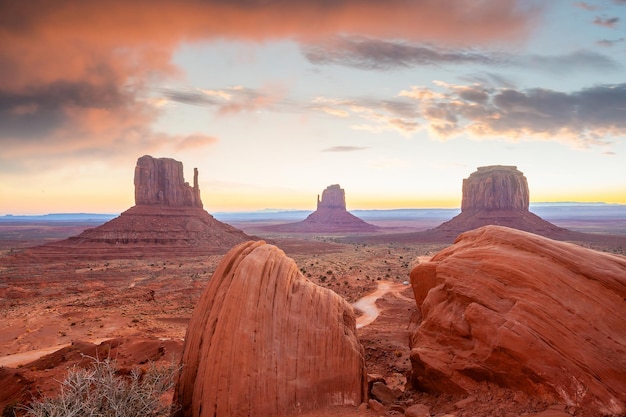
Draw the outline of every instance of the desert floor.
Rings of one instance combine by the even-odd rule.
[[[12,229],[10,237],[0,241],[0,382],[6,386],[19,380],[27,389],[0,403],[0,409],[18,398],[25,401],[32,395],[53,394],[68,368],[80,361],[80,356],[69,354],[87,342],[98,344],[106,340],[117,339],[119,360],[130,367],[152,360],[175,362],[179,360],[189,318],[200,295],[222,256],[168,257],[166,253],[151,255],[143,253],[136,258],[99,260],[97,254],[85,257],[72,253],[42,256],[23,248],[51,240],[45,230],[35,227],[16,238]],[[368,373],[383,377],[387,385],[396,390],[401,407],[421,402],[429,406],[433,415],[477,416],[488,415],[514,416],[542,411],[551,406],[499,387],[484,386],[484,392],[475,393],[468,398],[430,395],[413,391],[405,385],[410,367],[408,340],[412,317],[418,312],[408,280],[412,265],[431,256],[449,244],[336,244],[339,236],[285,235],[262,236],[270,240],[293,258],[305,276],[318,285],[331,289],[355,305],[357,314],[361,315],[358,333],[364,347]],[[324,415],[343,416],[373,416],[382,414],[362,406],[334,408],[304,415],[311,417]],[[80,226],[70,225],[65,231],[54,228],[52,238],[74,235]],[[36,360],[63,347],[66,353],[48,361]],[[388,410],[387,415],[403,415],[398,411]],[[563,410],[563,405],[553,405],[554,409]]]

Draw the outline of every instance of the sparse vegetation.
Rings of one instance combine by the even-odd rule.
[[[171,406],[163,404],[160,397],[173,387],[175,374],[180,370],[178,366],[159,367],[152,363],[146,368],[136,369],[125,375],[117,371],[115,361],[108,359],[102,360],[94,359],[91,367],[87,369],[75,367],[70,370],[61,385],[60,394],[58,398],[45,398],[35,401],[23,408],[28,417],[60,417],[83,416],[118,417],[145,416],[170,416]]]

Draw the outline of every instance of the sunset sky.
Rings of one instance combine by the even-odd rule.
[[[139,156],[170,157],[184,162],[186,180],[191,181],[194,166],[198,168],[203,202],[208,212],[257,210],[267,208],[314,209],[316,198],[329,184],[340,184],[346,191],[348,209],[460,207],[462,180],[482,165],[514,165],[527,176],[532,202],[563,201],[626,203],[626,0],[569,1],[497,0],[211,0],[0,1],[0,215],[69,212],[119,213],[134,204],[133,171]]]

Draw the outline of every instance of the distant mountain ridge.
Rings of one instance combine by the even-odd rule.
[[[537,202],[530,204],[530,211],[545,218],[582,217],[608,216],[612,218],[626,218],[626,204],[594,202]],[[347,210],[351,213],[366,220],[387,219],[430,218],[449,218],[459,213],[461,208],[404,208],[400,209],[363,209]],[[229,211],[213,212],[213,216],[221,221],[257,221],[269,219],[301,220],[307,217],[313,210],[287,209],[263,209],[251,211]],[[16,215],[8,214],[0,217],[0,222],[18,221],[107,221],[117,217],[119,213],[112,214],[106,213],[50,213],[37,215]]]

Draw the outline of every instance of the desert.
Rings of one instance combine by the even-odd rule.
[[[185,183],[176,160],[139,157],[135,173],[136,205],[108,222],[91,218],[45,226],[11,219],[0,224],[3,240],[0,261],[0,308],[3,313],[0,343],[1,406],[8,415],[24,413],[23,405],[40,398],[59,396],[60,381],[72,367],[88,368],[95,358],[114,358],[121,375],[154,364],[183,366],[161,402],[174,405],[176,415],[192,415],[415,416],[615,416],[625,413],[624,304],[626,293],[626,234],[618,232],[621,220],[576,222],[586,234],[554,225],[529,212],[527,183],[516,167],[494,166],[479,169],[480,180],[463,188],[463,211],[448,222],[434,219],[403,221],[388,213],[368,221],[376,228],[347,230],[330,231],[334,217],[329,215],[321,232],[276,227],[279,218],[222,223],[202,209],[196,171],[194,188]],[[345,211],[345,193],[336,185],[336,199]]]

